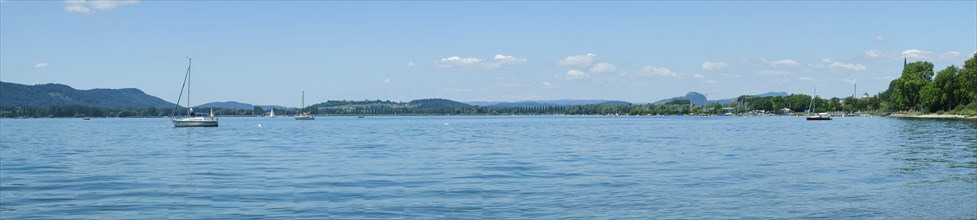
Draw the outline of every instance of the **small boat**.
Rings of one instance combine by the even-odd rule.
[[[815,115],[808,116],[807,115],[806,120],[832,120],[831,116],[829,114],[825,113],[818,113]],[[815,93],[812,97],[811,108],[810,106],[809,112],[813,113],[815,111],[816,101],[815,103],[816,95],[816,85],[815,87]]]
[[[214,115],[214,114],[211,108],[209,116],[197,116],[192,107],[190,101],[190,76],[192,60],[188,58],[188,67],[187,72],[185,76],[185,80],[184,85],[186,89],[187,93],[187,109],[188,107],[187,115],[182,117],[176,116],[172,117],[171,121],[175,127],[218,127],[218,119]],[[182,96],[183,91],[181,88],[181,95],[178,99],[177,103],[179,103]]]
[[[91,120],[91,118],[89,117],[83,117],[83,120]]]
[[[806,120],[832,120],[831,116],[829,114],[825,113],[819,113],[816,115],[808,116],[807,115]]]
[[[307,112],[304,112],[300,113],[295,116],[295,120],[313,120],[315,119],[313,115]],[[302,106],[301,110],[303,111],[305,110],[304,101],[304,90],[302,93]]]
[[[276,116],[274,112],[274,108],[272,108],[269,116],[267,117],[272,118],[276,118]]]

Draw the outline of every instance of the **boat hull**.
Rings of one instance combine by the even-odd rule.
[[[295,120],[313,120],[315,119],[313,115],[309,113],[302,113],[295,116]]]
[[[823,117],[813,116],[811,117],[807,117],[806,120],[831,120],[831,118],[829,117]]]
[[[175,128],[176,127],[218,127],[218,120],[213,117],[190,117],[188,118],[175,118],[171,120]]]

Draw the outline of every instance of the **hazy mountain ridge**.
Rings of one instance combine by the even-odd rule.
[[[731,98],[715,100],[708,100],[703,94],[696,92],[690,92],[683,96],[674,97],[657,101],[652,104],[664,104],[670,101],[677,100],[690,100],[692,104],[698,105],[702,105],[710,103],[728,104],[734,102],[738,98]],[[769,92],[752,96],[762,97],[781,96],[787,96],[791,94],[784,92]]]
[[[173,108],[177,105],[147,94],[136,88],[78,90],[66,85],[58,84],[25,85],[13,83],[0,82],[0,107],[12,107],[62,105],[72,105],[93,106],[109,108],[144,108],[151,105],[157,107]],[[628,105],[633,103],[623,101],[611,100],[570,99],[552,100],[532,100],[513,102],[494,102],[486,101],[460,102],[452,100],[436,98],[414,100],[406,102],[396,102],[375,100],[355,101],[341,101],[331,100],[308,106],[316,108],[336,108],[369,105],[381,105],[394,108],[440,109],[445,107],[456,108],[467,108],[472,106],[491,107],[512,107],[516,108],[558,106],[601,105]],[[711,103],[727,104],[735,101],[736,98],[713,100],[707,100],[704,95],[696,92],[690,92],[683,96],[675,97],[658,101],[652,104],[662,104],[678,99],[690,100],[693,104],[700,105]],[[198,105],[194,107],[203,108],[253,110],[255,105],[234,101],[212,102]],[[755,95],[759,97],[780,96],[788,96],[787,92],[769,92]],[[258,105],[265,111],[272,109],[291,109],[296,108],[273,105]]]
[[[260,106],[263,110],[278,109],[285,109],[296,108],[294,107],[289,107],[274,105],[257,105],[246,103],[239,102],[235,101],[227,101],[223,102],[212,102],[199,105],[195,106],[197,108],[216,108],[233,109],[237,109],[252,110],[256,106]]]

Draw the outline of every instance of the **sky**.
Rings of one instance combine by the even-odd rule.
[[[870,1],[848,2],[822,1],[788,2],[764,1],[620,1],[616,2],[564,1],[367,1],[34,1],[0,0],[0,81],[27,84],[62,83],[78,89],[107,88],[134,88],[175,103],[187,68],[187,57],[193,58],[191,82],[194,105],[217,101],[236,101],[255,104],[298,106],[304,90],[307,104],[331,100],[381,100],[404,101],[427,98],[445,98],[460,101],[509,101],[569,99],[603,99],[645,103],[697,91],[712,100],[766,92],[813,93],[823,97],[848,97],[854,92],[874,94],[885,90],[889,82],[900,75],[903,60],[933,62],[937,71],[951,65],[960,66],[977,51],[977,1]]]

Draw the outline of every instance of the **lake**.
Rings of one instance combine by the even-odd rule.
[[[977,121],[900,119],[871,117],[840,118],[830,121],[806,121],[801,117],[704,117],[498,116],[371,116],[363,117],[319,117],[313,121],[296,121],[291,118],[220,118],[220,128],[174,128],[167,119],[0,119],[0,215],[5,219],[151,218],[231,219],[342,218],[535,218],[667,218],[849,218],[944,219],[977,218]]]

